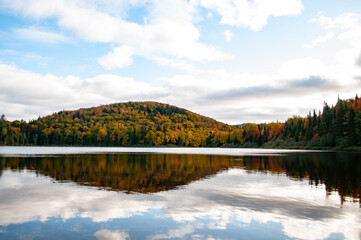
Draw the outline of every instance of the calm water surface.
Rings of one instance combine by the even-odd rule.
[[[255,149],[119,148],[0,147],[0,239],[184,239],[361,239],[361,210],[360,206],[361,180],[361,153],[260,150]]]

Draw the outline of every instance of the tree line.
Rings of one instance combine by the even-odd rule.
[[[153,102],[131,102],[106,105],[72,111],[63,111],[27,122],[23,120],[9,121],[2,115],[0,121],[0,145],[55,145],[66,146],[70,145],[81,146],[171,146],[200,147],[210,146],[269,147],[293,147],[308,148],[317,147],[324,148],[356,146],[361,146],[361,100],[357,96],[353,99],[343,100],[339,99],[334,107],[324,103],[323,111],[310,113],[305,117],[293,116],[283,123],[277,122],[257,124],[248,123],[241,127],[225,124],[204,116],[171,105]]]
[[[301,153],[293,153],[286,156],[238,156],[174,154],[102,154],[86,155],[82,154],[33,157],[0,157],[0,177],[5,169],[19,170],[28,169],[42,175],[49,176],[59,181],[72,181],[78,184],[92,186],[109,190],[131,192],[149,193],[163,191],[176,188],[213,175],[225,170],[233,168],[241,168],[250,173],[283,174],[294,180],[308,179],[310,185],[324,184],[326,193],[331,195],[335,190],[339,193],[341,204],[345,201],[357,201],[361,204],[361,157],[358,153],[348,152],[326,153],[312,152],[307,154]]]

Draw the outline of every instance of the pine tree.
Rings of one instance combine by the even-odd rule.
[[[334,132],[337,137],[341,137],[345,131],[344,130],[344,121],[346,112],[345,109],[344,105],[342,101],[343,100],[339,100],[339,101],[336,107],[337,107],[337,109],[335,121]]]
[[[332,128],[332,126],[333,114],[331,108],[327,105],[326,101],[324,104],[323,113],[321,118],[320,129],[320,134],[323,135],[327,134],[327,133],[331,132]]]
[[[5,116],[6,115],[2,114],[0,120],[0,143],[3,144],[7,144],[6,140],[8,131],[6,121]]]
[[[359,108],[356,113],[354,121],[355,123],[356,142],[357,145],[360,145],[361,143],[361,108]]]
[[[350,145],[355,145],[357,141],[356,137],[355,114],[355,113],[352,107],[351,107],[348,112],[347,117],[347,134],[346,134]]]
[[[311,114],[310,112],[307,118],[306,131],[306,140],[311,140],[313,136],[313,117],[312,119]]]

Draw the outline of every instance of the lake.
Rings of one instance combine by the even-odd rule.
[[[0,239],[147,239],[151,240],[160,239],[361,239],[361,154],[349,152],[302,151],[253,149],[193,148],[126,148],[48,147],[0,147]]]

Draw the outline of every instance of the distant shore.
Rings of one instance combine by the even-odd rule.
[[[101,145],[6,145],[0,144],[0,146],[7,147],[15,146],[18,147],[96,147],[103,148],[101,147],[111,148],[115,147],[128,148],[183,148],[227,148],[238,149],[236,148],[243,149],[268,149],[273,150],[271,149],[278,150],[312,150],[335,151],[342,151],[361,152],[361,146],[333,147],[309,146],[295,145],[280,145],[260,146],[248,144],[240,145],[229,144],[225,144],[218,146],[213,145],[209,145],[202,147],[193,147],[187,146],[189,147],[173,145],[172,144],[155,146],[149,145],[128,145],[124,146],[120,145],[111,145],[107,146]]]

